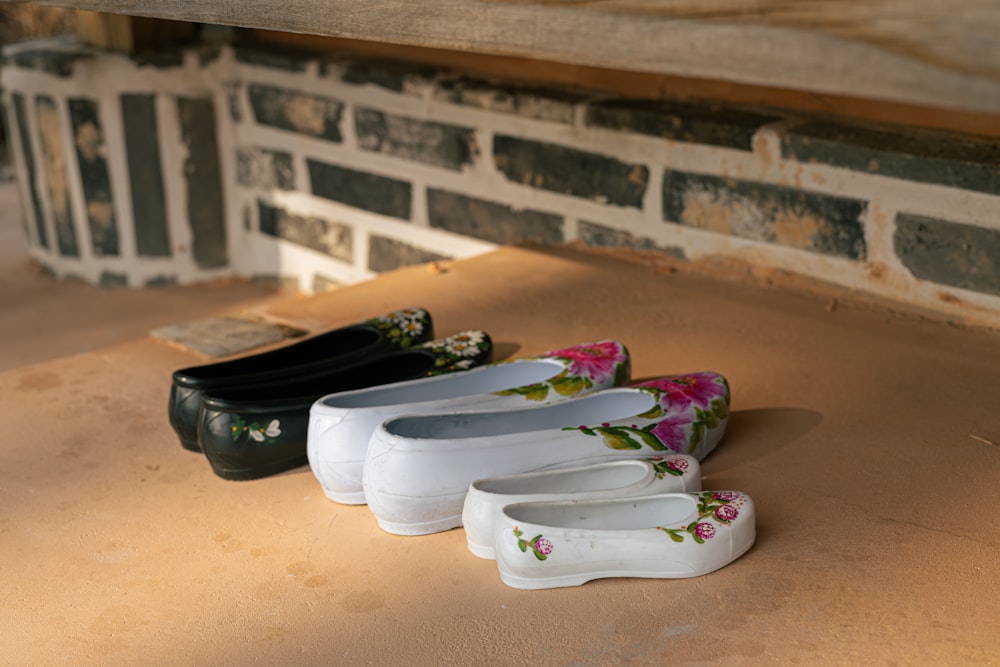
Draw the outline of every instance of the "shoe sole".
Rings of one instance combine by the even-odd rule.
[[[593,580],[605,578],[648,578],[669,579],[694,578],[714,572],[732,563],[746,553],[753,545],[753,539],[738,552],[734,553],[725,563],[694,573],[675,574],[671,573],[658,573],[654,571],[644,570],[633,571],[623,570],[598,571],[551,577],[518,577],[499,571],[501,580],[507,585],[513,588],[525,590],[537,590],[541,589],[579,586]]]
[[[471,542],[467,542],[468,550],[474,555],[479,558],[489,560],[495,560],[495,550],[493,546],[489,546],[477,544]]]
[[[241,469],[224,469],[212,464],[212,469],[217,476],[230,481],[246,481],[258,479],[303,466],[308,464],[307,456],[303,455],[294,459]]]
[[[181,439],[180,442],[183,448],[187,450],[199,453],[202,453],[203,450],[197,441],[193,441]]]
[[[418,523],[401,523],[387,522],[376,516],[377,522],[380,528],[387,532],[398,535],[409,536],[425,535],[445,531],[462,526],[462,514],[457,514],[452,516],[430,522]]]
[[[327,498],[332,501],[340,504],[353,505],[366,505],[366,499],[364,491],[354,492],[338,492],[330,491],[324,488],[324,493]]]

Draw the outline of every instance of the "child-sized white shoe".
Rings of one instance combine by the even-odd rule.
[[[504,506],[515,503],[567,500],[585,500],[647,496],[662,493],[699,491],[701,487],[701,466],[695,458],[680,453],[638,460],[625,460],[578,467],[494,477],[477,480],[470,485],[465,501],[462,518],[469,550],[479,558],[494,559],[494,536],[496,523]]]
[[[731,491],[707,491],[696,494],[666,494],[642,497],[581,501],[512,504],[503,509],[495,530],[496,560],[502,581],[513,588],[537,589],[580,585],[594,579],[613,577],[674,578],[696,577],[715,571],[734,561],[751,548],[755,538],[755,515],[753,501],[743,493]]]

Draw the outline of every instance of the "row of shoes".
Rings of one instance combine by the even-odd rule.
[[[754,507],[746,494],[730,491],[700,492],[699,462],[715,448],[725,432],[730,402],[728,382],[718,373],[701,372],[667,376],[629,386],[631,362],[627,347],[614,339],[581,344],[526,358],[492,364],[492,342],[484,331],[469,331],[434,341],[431,316],[422,308],[408,308],[319,335],[279,349],[230,361],[175,371],[169,406],[170,421],[185,448],[204,452],[217,476],[235,480],[254,479],[308,464],[329,499],[344,504],[368,504],[382,530],[401,535],[422,535],[465,525],[470,551],[481,557],[495,557],[503,580],[512,587],[531,588],[574,585],[602,576],[694,576],[722,567],[746,551],[754,540]]]

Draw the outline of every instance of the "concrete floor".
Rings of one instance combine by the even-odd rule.
[[[126,343],[0,372],[0,408],[4,435],[0,449],[0,664],[152,665],[339,664],[349,665],[1000,664],[1000,529],[994,515],[1000,456],[1000,440],[1000,335],[966,330],[840,299],[838,309],[825,308],[830,295],[793,295],[576,252],[506,248],[434,273],[417,266],[315,298],[275,300],[266,307],[273,316],[324,326],[345,324],[393,308],[420,304],[431,311],[442,336],[466,328],[486,328],[497,343],[499,356],[524,355],[605,336],[622,339],[632,350],[636,379],[703,368],[723,372],[731,381],[734,410],[727,439],[704,461],[705,487],[741,489],[755,498],[759,539],[749,554],[714,574],[691,580],[604,580],[569,589],[518,592],[501,584],[493,563],[468,554],[461,530],[410,539],[382,533],[366,508],[339,506],[325,499],[308,468],[253,482],[229,483],[214,476],[202,457],[179,447],[164,414],[171,370],[197,361],[192,355],[140,336]]]

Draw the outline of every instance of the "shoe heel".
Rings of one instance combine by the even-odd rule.
[[[307,457],[303,455],[294,459],[241,469],[225,469],[212,463],[213,472],[218,476],[229,481],[249,481],[280,473],[307,465]]]

